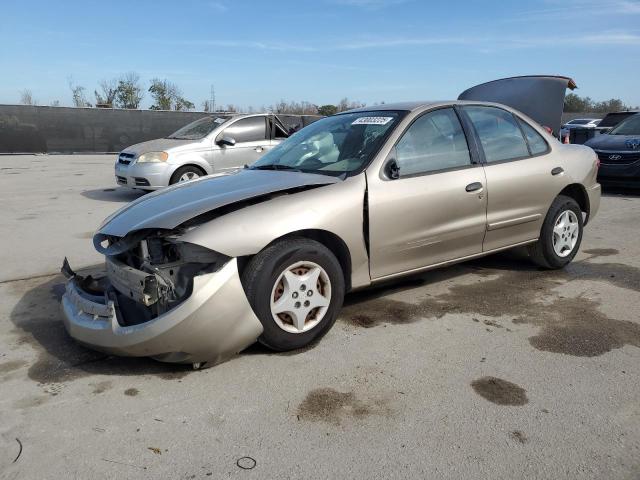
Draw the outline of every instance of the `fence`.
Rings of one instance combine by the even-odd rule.
[[[10,105],[0,105],[0,153],[63,153],[86,152],[117,152],[130,145],[152,139],[164,137],[189,123],[208,114],[204,112],[188,112],[61,107]],[[562,119],[563,123],[574,118],[600,118],[603,114],[583,113],[564,113]]]
[[[0,153],[43,153],[106,152],[117,152],[130,145],[148,140],[167,136],[181,127],[208,114],[201,112],[188,112],[137,110],[9,105],[0,105]]]

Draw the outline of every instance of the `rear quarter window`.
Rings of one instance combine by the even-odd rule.
[[[518,121],[524,133],[526,138],[532,155],[539,155],[547,152],[549,148],[548,144],[540,134],[532,127],[526,122],[518,117]]]

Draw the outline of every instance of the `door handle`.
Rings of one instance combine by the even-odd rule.
[[[551,174],[554,176],[560,174],[564,172],[564,169],[561,167],[556,167],[552,169]]]
[[[472,183],[467,185],[465,189],[468,192],[474,192],[482,189],[483,187],[482,183],[478,182],[474,182]]]
[[[263,147],[262,146],[258,146],[254,148],[254,152],[255,151],[259,153],[261,153],[263,151]]]

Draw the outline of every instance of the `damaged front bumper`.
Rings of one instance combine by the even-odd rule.
[[[175,307],[147,321],[131,325],[122,320],[123,313],[115,296],[83,288],[84,282],[66,266],[69,279],[62,300],[64,324],[71,337],[90,348],[117,355],[132,356],[148,356],[164,362],[192,364],[214,364],[219,363],[238,353],[256,341],[263,330],[248,301],[241,283],[236,259],[232,258],[217,271],[195,276],[191,294]],[[131,292],[132,296],[144,300],[149,294],[144,288],[144,273],[119,268],[108,262],[109,284],[107,290],[113,285],[112,279],[119,278],[122,283],[136,277],[141,288],[136,292]]]

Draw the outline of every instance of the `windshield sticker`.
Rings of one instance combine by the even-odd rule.
[[[218,117],[214,120],[214,123],[219,124],[225,123],[227,119],[226,118]]]
[[[391,117],[380,117],[361,117],[355,120],[351,125],[385,125],[394,119]]]

